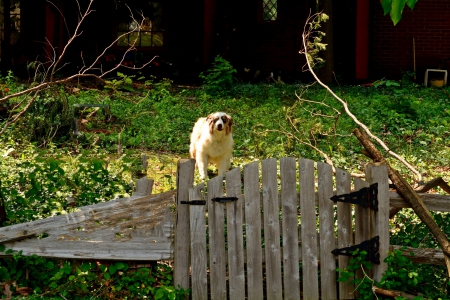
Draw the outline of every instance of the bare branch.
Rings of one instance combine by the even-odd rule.
[[[389,154],[395,158],[403,164],[409,169],[416,175],[419,182],[422,181],[422,176],[420,172],[419,172],[402,157],[396,153],[391,150],[381,139],[374,135],[366,125],[358,120],[358,119],[349,109],[346,101],[343,100],[337,95],[325,84],[320,80],[314,71],[308,53],[308,43],[313,31],[307,28],[311,22],[317,18],[321,14],[314,14],[308,18],[304,27],[304,31],[302,35],[303,41],[303,49],[298,53],[305,54],[307,67],[310,72],[313,76],[316,81],[323,87],[337,100],[342,104],[347,115],[359,126],[365,131],[368,136],[374,140]]]

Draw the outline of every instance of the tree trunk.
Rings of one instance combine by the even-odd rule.
[[[3,18],[4,32],[3,39],[1,42],[1,68],[3,72],[10,70],[12,66],[11,59],[11,48],[10,44],[11,34],[11,21],[10,12],[11,0],[3,0],[3,12],[4,10]]]
[[[448,273],[450,277],[450,244],[446,236],[438,226],[431,215],[429,211],[424,204],[422,200],[404,178],[395,170],[390,166],[382,155],[363,132],[356,128],[353,132],[363,146],[368,151],[375,162],[385,163],[388,167],[388,173],[391,180],[396,187],[398,192],[411,206],[414,211],[421,220],[427,226],[438,242],[443,252]]]

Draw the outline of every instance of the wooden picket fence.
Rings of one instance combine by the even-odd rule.
[[[338,282],[336,268],[345,268],[349,262],[350,256],[332,254],[333,250],[352,246],[377,236],[379,241],[380,264],[376,264],[371,275],[378,281],[387,267],[383,261],[389,249],[389,185],[386,165],[367,165],[366,170],[366,181],[351,177],[346,171],[338,169],[333,172],[331,165],[306,159],[281,158],[279,162],[275,159],[268,159],[243,166],[243,175],[238,167],[226,173],[225,181],[221,178],[214,178],[201,185],[193,187],[195,160],[181,160],[178,165],[177,188],[177,203],[174,258],[174,285],[192,289],[191,299],[353,299],[355,287],[348,282]],[[346,194],[378,182],[378,211],[347,203],[330,201],[331,196]]]

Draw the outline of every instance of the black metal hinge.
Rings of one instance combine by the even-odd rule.
[[[213,200],[211,201],[215,201],[221,203],[225,203],[235,201],[239,199],[236,197],[216,197],[211,199]]]
[[[196,205],[205,205],[206,203],[206,201],[204,200],[200,200],[184,201],[183,200],[179,203],[181,204]]]
[[[330,198],[332,201],[337,202],[337,201],[342,202],[357,204],[363,207],[371,209],[378,212],[378,183],[374,183],[368,187],[363,188],[358,191],[352,192],[347,194],[337,195]]]
[[[336,255],[353,256],[353,252],[357,250],[362,251],[366,251],[367,253],[367,260],[370,261],[375,264],[380,264],[379,243],[379,236],[376,236],[370,240],[363,241],[362,243],[353,246],[342,248],[332,250],[332,254]]]

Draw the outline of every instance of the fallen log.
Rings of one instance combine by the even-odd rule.
[[[372,289],[375,294],[391,298],[401,297],[405,299],[414,299],[419,295],[414,295],[403,292],[402,291],[392,290],[383,289],[375,286],[373,286]]]
[[[396,187],[398,192],[411,206],[414,211],[421,220],[429,229],[439,244],[444,254],[444,256],[448,274],[450,277],[450,244],[446,236],[436,223],[422,200],[410,185],[399,173],[399,172],[392,168],[380,152],[363,132],[356,128],[353,132],[365,149],[368,152],[375,162],[379,162],[387,165],[389,178]]]

